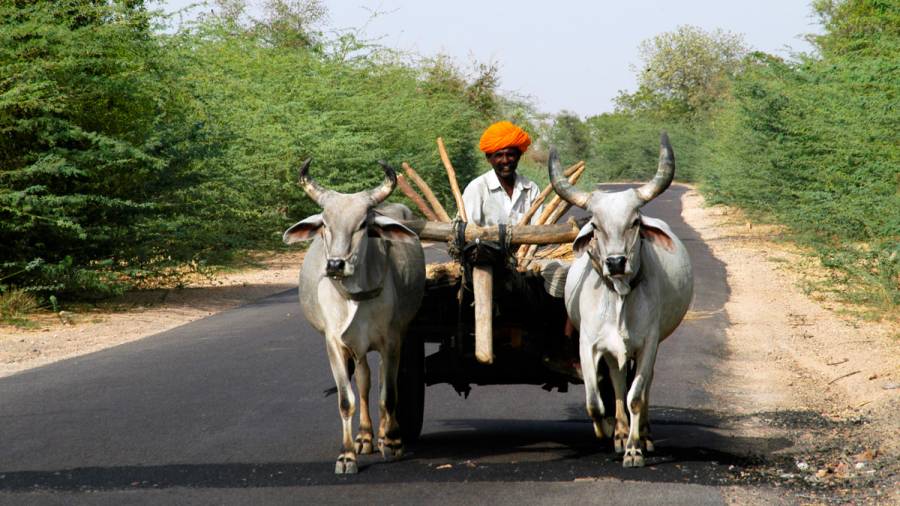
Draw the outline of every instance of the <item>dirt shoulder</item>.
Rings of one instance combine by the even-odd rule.
[[[811,258],[792,245],[777,240],[779,228],[751,226],[738,211],[720,206],[706,207],[702,195],[692,190],[683,195],[683,217],[701,236],[715,257],[725,264],[730,295],[724,308],[729,322],[726,337],[728,356],[708,385],[721,406],[735,421],[736,429],[748,433],[777,434],[793,442],[756,470],[765,476],[748,477],[810,490],[798,496],[812,502],[846,502],[899,503],[897,477],[900,446],[900,330],[895,322],[864,322],[847,315],[840,303],[826,299],[814,300],[800,288],[807,277],[822,274]]]

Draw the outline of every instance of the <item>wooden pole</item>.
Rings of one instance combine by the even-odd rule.
[[[552,184],[548,184],[541,193],[526,213],[522,217],[518,225],[525,225],[529,224],[532,217],[544,202],[544,201],[553,189]],[[564,176],[568,177],[585,164],[585,161],[581,161],[564,170]]]
[[[468,220],[464,206],[461,193],[459,188],[455,170],[452,165],[444,144],[442,137],[438,137],[437,142],[439,153],[442,161],[447,172],[449,181],[453,195],[457,205],[458,213],[462,220],[467,222]]]
[[[402,167],[409,178],[411,180],[417,185],[437,216],[436,221],[441,221],[450,222],[451,219],[446,211],[429,186],[409,164],[403,161]]]
[[[397,174],[397,184],[399,188],[418,208],[428,220],[435,221],[440,221],[438,217],[416,191],[415,191],[402,174]]]
[[[492,320],[493,312],[492,301],[492,291],[493,279],[491,266],[474,266],[472,272],[472,277],[475,306],[475,355],[478,362],[485,364],[491,364],[494,358],[493,351],[493,343]]]

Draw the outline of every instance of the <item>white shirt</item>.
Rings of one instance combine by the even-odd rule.
[[[536,184],[527,178],[517,173],[512,196],[508,195],[501,185],[496,173],[492,169],[471,181],[466,187],[463,193],[463,202],[469,222],[481,226],[489,226],[501,224],[517,225],[523,216],[539,196],[540,190]],[[542,210],[542,205],[531,219],[531,224],[538,218]]]

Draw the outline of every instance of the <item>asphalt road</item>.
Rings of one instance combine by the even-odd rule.
[[[572,387],[568,393],[548,392],[534,386],[474,387],[469,399],[460,398],[448,384],[428,387],[423,435],[399,462],[383,462],[380,456],[362,456],[357,476],[334,476],[333,467],[339,449],[340,427],[336,397],[323,394],[333,383],[321,337],[303,319],[293,290],[132,343],[0,379],[0,504],[209,504],[392,503],[396,504],[486,502],[498,504],[593,502],[691,504],[722,504],[721,491],[732,466],[741,467],[748,449],[779,448],[785,441],[735,438],[718,421],[726,406],[717,406],[705,388],[712,369],[722,357],[726,317],[720,310],[729,292],[723,267],[680,217],[680,197],[685,189],[674,186],[644,210],[646,214],[666,219],[690,250],[695,271],[694,309],[707,317],[688,321],[661,346],[651,400],[656,451],[643,469],[625,469],[607,446],[595,440],[584,409],[582,387]]]

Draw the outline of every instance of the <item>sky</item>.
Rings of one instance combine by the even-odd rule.
[[[365,39],[376,39],[382,45],[427,56],[443,53],[452,57],[462,69],[471,69],[473,61],[498,63],[501,90],[529,97],[542,112],[552,113],[567,110],[584,117],[614,110],[613,100],[620,90],[633,91],[638,87],[632,66],[639,63],[638,47],[640,42],[688,23],[708,31],[718,28],[741,34],[751,48],[786,57],[794,53],[813,50],[801,35],[821,32],[807,0],[757,0],[753,2],[728,0],[596,0],[590,1],[474,0],[435,1],[427,0],[321,0],[329,11],[328,28],[337,29],[361,28]],[[190,0],[163,0],[163,7],[169,11],[195,2]]]

